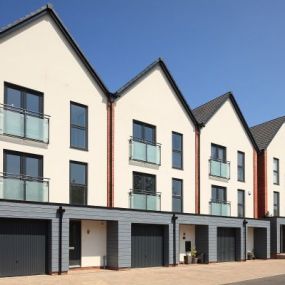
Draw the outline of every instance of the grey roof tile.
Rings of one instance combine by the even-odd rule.
[[[285,116],[283,116],[257,125],[250,128],[250,129],[259,148],[261,150],[267,149],[267,148],[281,127],[285,121]]]

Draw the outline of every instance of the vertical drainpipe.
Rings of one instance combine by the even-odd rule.
[[[248,260],[247,259],[247,225],[248,221],[245,219],[243,220],[244,234],[244,261]]]
[[[179,218],[174,214],[173,213],[172,220],[171,218],[173,225],[173,264],[174,266],[178,265],[176,263],[176,220]]]
[[[65,211],[61,205],[57,210],[57,212],[59,219],[59,253],[58,270],[58,275],[61,275],[62,271],[62,231],[63,215]]]

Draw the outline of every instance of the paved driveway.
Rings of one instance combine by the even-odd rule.
[[[256,260],[256,261],[220,263],[205,265],[181,265],[177,267],[161,268],[156,268],[134,269],[120,271],[100,270],[92,270],[70,271],[67,275],[57,276],[59,275],[51,276],[46,275],[40,276],[16,277],[4,278],[0,279],[0,285],[71,285],[149,285],[171,285],[176,284],[182,285],[197,284],[201,285],[206,284],[227,284],[260,278],[276,276],[276,280],[285,280],[281,277],[276,275],[285,274],[285,260]],[[261,283],[246,283],[241,284],[263,284]],[[265,278],[265,284],[276,284],[274,283],[267,283]]]

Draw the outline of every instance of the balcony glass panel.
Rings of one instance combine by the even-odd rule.
[[[30,115],[26,115],[26,137],[30,139],[42,141],[46,143],[48,143],[48,136],[49,127],[48,125],[49,121],[47,118],[43,118],[35,116]]]
[[[48,202],[48,182],[44,181],[45,182],[31,181],[26,181],[26,200],[29,201]]]
[[[25,113],[24,110],[10,106],[0,106],[0,134],[8,135],[23,138],[40,141],[45,143],[49,143],[49,117],[38,114],[33,114]]]
[[[226,216],[230,216],[230,203],[228,202],[212,202],[211,200],[210,205],[210,211],[211,215]]]
[[[229,162],[224,162],[211,159],[209,160],[210,166],[210,175],[213,176],[219,177],[227,179],[231,178],[230,177],[230,166]]]
[[[25,176],[17,177],[5,176],[0,177],[0,199],[6,199],[17,200],[28,201],[49,202],[49,184],[47,180],[33,180]]]
[[[160,211],[160,202],[161,196],[160,198],[160,193],[151,194],[149,193],[138,193],[130,192],[130,206],[132,209],[151,210],[156,211]]]
[[[24,136],[24,114],[14,111],[2,109],[3,119],[3,133],[5,134],[22,137]]]
[[[144,142],[138,141],[131,139],[130,142],[130,159],[160,165],[161,153],[161,146],[158,144],[155,145]]]

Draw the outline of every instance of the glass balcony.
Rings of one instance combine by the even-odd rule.
[[[225,201],[223,202],[215,201],[211,201],[209,202],[210,206],[210,213],[211,215],[224,216],[230,216],[231,214],[231,206],[230,202]]]
[[[156,211],[160,211],[161,207],[161,193],[155,192],[157,193],[152,193],[144,191],[132,190],[131,190],[129,194],[130,200],[130,208],[132,209],[151,210]]]
[[[48,179],[30,177],[28,176],[20,176],[9,174],[1,174],[0,179],[0,199],[6,199],[28,201],[45,202],[49,202],[49,183]]]
[[[131,138],[129,142],[130,142],[130,159],[133,160],[145,162],[153,164],[160,165],[161,163],[161,145],[159,144],[153,144],[135,139]]]
[[[226,179],[230,179],[230,162],[224,162],[219,160],[209,159],[209,175]]]
[[[31,140],[38,141],[45,143],[49,143],[49,117],[45,115],[28,111],[8,105],[0,105],[0,134],[5,135],[18,137]]]

